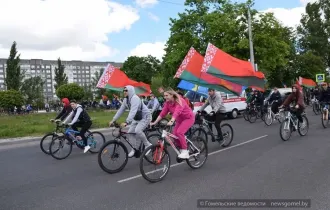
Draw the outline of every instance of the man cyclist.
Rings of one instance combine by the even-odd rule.
[[[56,118],[54,119],[51,119],[51,121],[53,121],[56,120],[55,121],[60,119],[62,121],[71,113],[72,109],[71,105],[70,107],[70,102],[68,98],[63,98],[62,101],[63,107],[62,111],[58,114]]]
[[[225,117],[226,110],[220,93],[219,92],[215,92],[215,90],[211,88],[209,88],[208,91],[209,96],[206,102],[197,112],[199,114],[209,105],[211,106],[212,110],[205,118],[209,121],[215,121],[215,125],[217,132],[218,136],[217,141],[221,141],[223,140],[223,136],[220,124]],[[212,130],[212,124],[209,124],[209,126]]]
[[[300,89],[298,87],[296,84],[292,86],[292,93],[288,96],[284,102],[280,107],[287,106],[293,103],[293,104],[296,109],[296,110],[294,113],[298,119],[299,121],[299,126],[300,128],[303,122],[303,119],[301,115],[303,112],[305,108],[304,102],[304,98],[302,92],[298,90]]]
[[[251,103],[255,103],[255,105],[260,107],[261,115],[262,117],[264,113],[264,101],[263,94],[258,91],[259,90],[254,90],[251,100]]]
[[[126,127],[127,125],[131,125],[127,133],[135,133],[135,137],[131,138],[136,142],[130,142],[135,148],[141,144],[137,144],[137,140],[141,140],[144,144],[146,148],[152,145],[147,139],[143,131],[147,128],[151,121],[151,115],[150,111],[140,98],[135,94],[135,90],[133,86],[129,85],[125,86],[123,92],[125,97],[119,109],[113,118],[113,120],[109,123],[110,127],[125,111],[127,106],[130,110],[128,116],[125,122],[121,124],[121,127]],[[136,149],[132,148],[127,157],[133,157]]]
[[[274,91],[271,95],[269,99],[269,104],[271,104],[273,102],[271,109],[274,114],[277,114],[279,110],[278,109],[278,108],[282,102],[281,95],[276,87],[275,86]]]
[[[162,108],[157,98],[152,94],[150,94],[150,99],[147,105],[148,109],[151,109],[152,117],[152,121],[155,121],[162,109]]]
[[[79,135],[76,135],[81,137],[84,143],[84,153],[85,153],[91,148],[87,141],[85,134],[90,128],[92,124],[90,117],[86,111],[80,104],[77,104],[76,100],[72,100],[71,99],[70,104],[72,108],[72,111],[68,117],[65,121],[64,124],[67,124],[71,126],[73,130],[78,131],[78,128],[76,127],[81,127],[81,129]],[[68,122],[68,121],[73,118],[73,119],[69,124]]]

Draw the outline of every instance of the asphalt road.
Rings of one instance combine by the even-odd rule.
[[[97,162],[97,155],[83,154],[81,150],[75,148],[71,156],[64,160],[59,161],[47,156],[40,151],[38,143],[0,146],[0,209],[6,210],[13,209],[38,209],[42,210],[51,209],[143,209],[197,209],[197,199],[311,199],[311,210],[323,210],[330,209],[330,130],[322,128],[320,116],[315,116],[311,111],[307,110],[310,126],[308,136],[300,137],[296,131],[288,142],[283,142],[279,135],[279,122],[268,127],[260,120],[253,124],[247,123],[243,118],[228,121],[233,127],[235,131],[234,141],[231,147],[224,149],[215,143],[209,143],[209,157],[203,168],[196,170],[191,170],[186,163],[178,164],[172,155],[172,167],[163,182],[152,184],[141,178],[138,165],[138,159],[130,159],[125,169],[120,173],[111,175],[102,171]]]

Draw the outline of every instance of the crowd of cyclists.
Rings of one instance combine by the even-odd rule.
[[[115,125],[117,121],[128,108],[129,111],[128,116],[120,126],[122,128],[129,126],[128,133],[136,134],[128,139],[133,148],[128,153],[128,158],[134,157],[137,150],[142,141],[145,149],[152,145],[144,131],[148,128],[156,125],[169,114],[170,118],[166,126],[173,126],[172,133],[176,138],[176,142],[180,151],[177,158],[184,160],[189,159],[191,155],[187,146],[187,134],[196,122],[199,117],[204,116],[206,120],[210,123],[209,127],[212,128],[212,122],[215,126],[217,134],[215,140],[219,142],[223,141],[224,136],[221,129],[221,123],[224,119],[226,110],[220,93],[213,89],[208,89],[209,96],[204,105],[197,111],[196,116],[193,112],[193,107],[188,98],[185,98],[182,92],[169,89],[159,88],[158,90],[162,97],[161,102],[155,95],[151,94],[148,102],[146,103],[136,94],[133,86],[127,85],[123,90],[124,98],[119,108],[113,118],[109,123],[110,127]],[[283,97],[276,87],[272,92],[265,102],[265,96],[259,91],[255,90],[248,96],[246,113],[251,115],[252,106],[256,108],[263,119],[269,110],[277,116],[281,109],[291,107],[289,111],[297,120],[297,124],[299,129],[305,126],[304,119],[302,116],[305,110],[305,102],[304,95],[299,85],[292,85],[292,91]],[[77,132],[79,127],[81,132],[77,135],[77,139],[84,141],[84,154],[91,148],[84,134],[92,127],[92,121],[86,110],[74,100],[62,99],[63,109],[53,121],[60,121],[69,126]],[[317,87],[310,92],[313,99],[318,100],[322,105],[330,103],[330,87],[325,83],[321,88]],[[213,110],[207,114],[204,110],[209,104]]]

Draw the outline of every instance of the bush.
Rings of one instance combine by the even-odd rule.
[[[0,107],[7,109],[12,108],[15,106],[17,107],[21,107],[24,103],[24,99],[22,94],[19,92],[15,90],[9,90],[7,91],[0,91]]]
[[[85,93],[84,94],[84,89],[75,83],[70,83],[72,84],[66,84],[59,87],[56,91],[57,98],[58,97],[62,99],[63,98],[67,98],[70,100],[74,99],[76,100],[80,100],[84,97]]]

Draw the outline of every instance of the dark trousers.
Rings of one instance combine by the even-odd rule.
[[[221,141],[223,138],[221,127],[221,123],[225,117],[225,114],[218,112],[213,115],[211,117],[210,115],[206,115],[205,118],[208,121],[215,122],[215,126],[217,131],[218,137]],[[209,124],[210,129],[212,130],[212,124]]]
[[[275,114],[279,112],[278,106],[279,108],[279,102],[274,102],[272,105],[271,109],[274,114]]]
[[[302,115],[303,111],[303,109],[299,109],[301,108],[297,109],[296,111],[291,111],[292,114],[295,114],[300,123],[304,122],[303,121]]]
[[[71,126],[73,130],[78,131],[78,128],[76,127],[81,127],[81,128],[80,132],[79,137],[80,135],[83,141],[85,146],[87,146],[87,139],[85,135],[85,134],[90,127],[91,127],[92,123],[93,122],[89,121],[87,122],[77,122],[75,123]]]

